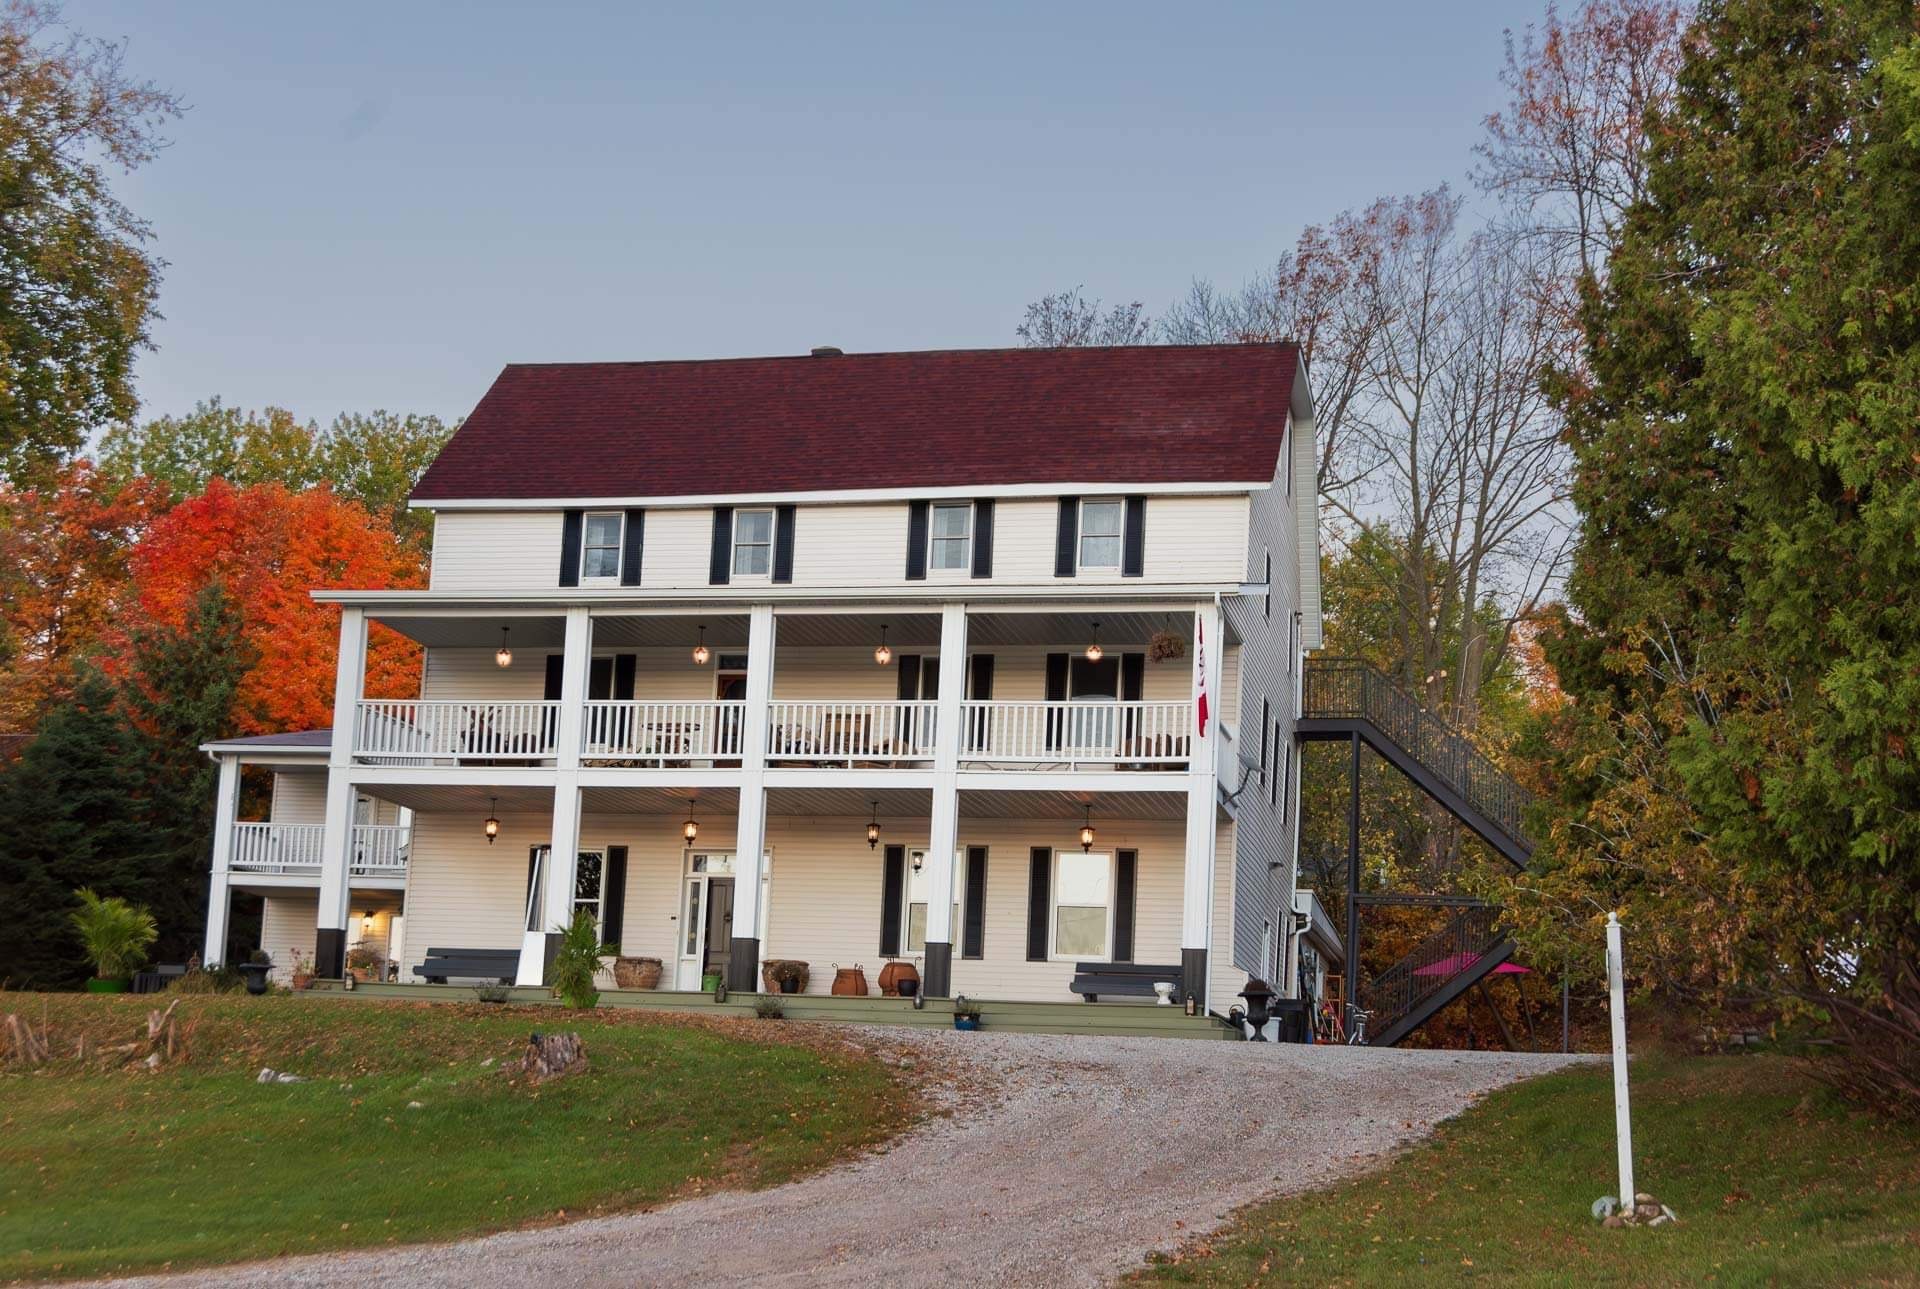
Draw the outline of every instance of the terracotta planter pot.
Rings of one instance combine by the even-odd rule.
[[[310,990],[315,977],[310,973],[294,973],[291,978],[292,988],[298,991]]]
[[[886,964],[879,974],[879,985],[882,995],[891,997],[902,996],[901,982],[912,981],[916,987],[920,976],[913,963],[893,961]]]
[[[613,964],[613,974],[617,987],[624,989],[651,990],[658,988],[663,974],[663,961],[657,958],[620,956],[615,958]]]
[[[839,996],[866,996],[870,992],[862,967],[857,965],[849,968],[837,968],[831,988],[831,994]]]

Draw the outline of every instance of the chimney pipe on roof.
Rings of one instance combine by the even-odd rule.
[[[811,349],[811,357],[841,356],[844,352],[839,347],[827,345],[816,346]]]

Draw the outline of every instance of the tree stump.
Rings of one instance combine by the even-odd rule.
[[[587,1063],[583,1043],[578,1033],[536,1034],[531,1034],[523,1057],[502,1067],[511,1076],[525,1076],[530,1083],[538,1084],[584,1069]]]

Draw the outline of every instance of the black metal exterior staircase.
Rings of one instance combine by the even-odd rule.
[[[1349,740],[1354,748],[1348,893],[1348,982],[1352,992],[1358,974],[1359,744],[1366,743],[1516,867],[1525,868],[1534,848],[1523,821],[1532,796],[1459,733],[1389,677],[1361,660],[1340,658],[1308,659],[1303,672],[1303,703],[1296,734],[1303,741]],[[1394,1045],[1510,958],[1513,946],[1499,927],[1499,908],[1470,901],[1413,951],[1354,991],[1370,1014],[1367,1039],[1371,1045]]]

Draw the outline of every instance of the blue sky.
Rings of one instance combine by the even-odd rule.
[[[1302,227],[1379,196],[1464,180],[1483,116],[1498,106],[1503,29],[1537,19],[1543,0],[1347,5],[929,5],[312,4],[68,0],[68,21],[91,34],[130,39],[129,66],[184,95],[191,107],[161,159],[120,183],[168,263],[153,351],[138,366],[143,415],[183,411],[203,396],[322,418],[357,408],[463,415],[505,362],[788,354],[827,342],[853,350],[1007,345],[1029,299],[1076,283],[1108,301],[1139,298],[1157,312],[1197,275],[1236,285],[1293,242]]]

